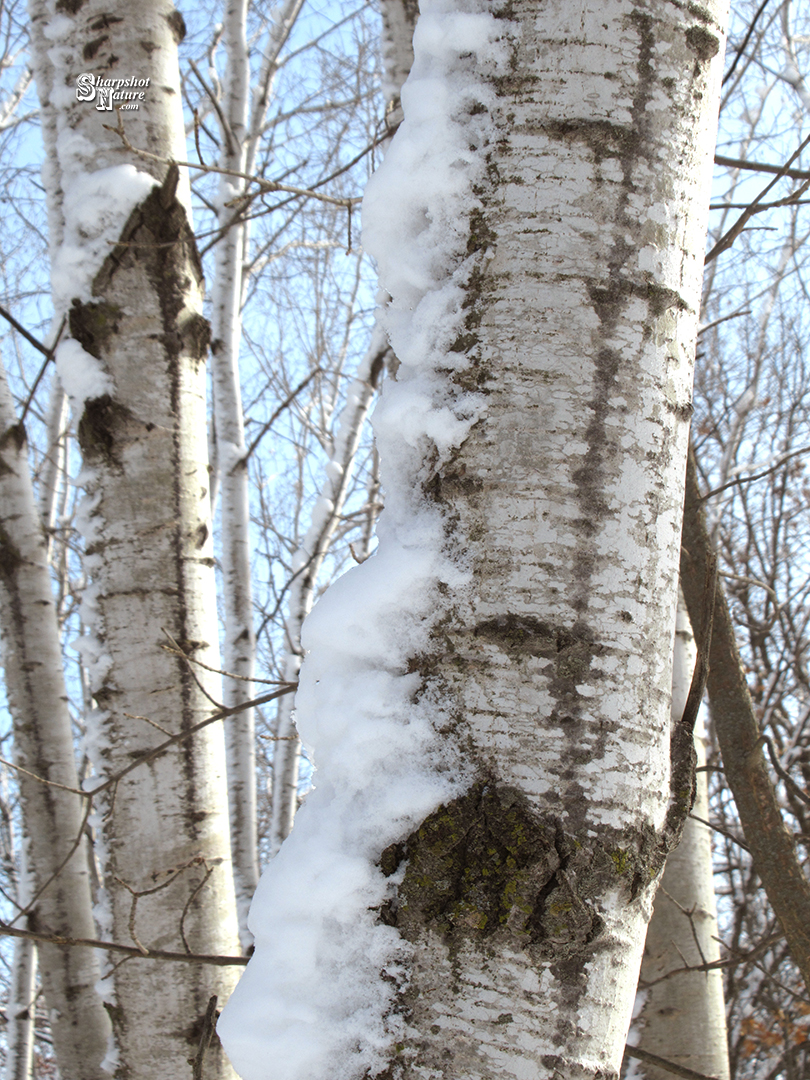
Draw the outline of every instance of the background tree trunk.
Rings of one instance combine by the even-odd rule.
[[[230,708],[252,697],[256,645],[251,581],[250,506],[239,362],[245,231],[238,206],[232,205],[247,185],[239,176],[221,174],[219,188],[219,221],[222,233],[216,248],[215,278],[212,293],[212,348],[213,422],[216,440],[217,491],[221,505],[220,528],[225,623],[222,646],[223,669],[236,678],[223,677],[223,703]],[[253,941],[247,929],[247,913],[259,876],[256,828],[255,726],[252,708],[231,719],[226,731],[229,806],[236,895],[242,947],[247,949]],[[250,79],[250,68],[246,37],[247,0],[229,0],[225,12],[224,33],[227,56],[226,85],[223,106],[221,167],[233,173],[244,173]]]
[[[15,939],[7,1011],[5,1080],[31,1080],[33,1059],[36,1006],[36,945],[31,939]],[[20,847],[18,903],[25,908],[31,900],[31,885],[25,842]]]
[[[786,828],[764,757],[763,744],[739,652],[722,582],[717,584],[707,686],[714,730],[722,753],[725,776],[732,791],[746,841],[772,907],[782,927],[795,962],[806,984],[810,988],[810,886],[798,857],[794,837]],[[694,625],[706,603],[703,585],[706,563],[713,551],[701,498],[694,452],[690,450],[687,472],[681,574],[685,599]]]
[[[285,625],[286,651],[284,678],[287,682],[297,682],[303,657],[301,634],[303,623],[313,604],[318,576],[343,510],[356,454],[372,402],[386,368],[395,369],[394,357],[378,319],[365,356],[358,368],[339,419],[333,458],[327,468],[327,476],[303,541],[293,558],[294,579],[291,585]],[[280,699],[276,722],[271,797],[270,852],[275,855],[291,830],[298,801],[298,786],[301,745],[294,720],[295,698],[289,695]],[[383,24],[382,43],[387,128],[393,132],[402,119],[400,93],[413,61],[413,37],[418,11],[416,0],[384,0],[381,10]],[[388,297],[379,293],[377,302],[384,305]]]
[[[193,659],[219,667],[205,433],[205,364],[210,330],[201,313],[202,275],[189,218],[188,178],[167,162],[185,159],[176,47],[185,32],[182,16],[169,4],[152,0],[107,6],[90,1],[53,19],[47,29],[56,85],[74,87],[79,73],[149,79],[141,109],[122,113],[126,144],[91,102],[60,99],[56,112],[58,168],[65,216],[64,240],[54,265],[55,310],[70,308],[70,339],[60,346],[56,363],[77,415],[86,497],[79,514],[90,584],[84,595],[81,616],[90,633],[80,643],[97,709],[88,719],[88,748],[97,776],[105,781],[170,734],[186,731],[211,711],[212,677],[192,670]],[[233,955],[237,950],[222,730],[209,727],[118,782],[99,798],[98,849],[105,885],[99,913],[102,932],[119,942],[180,952]],[[128,960],[107,971],[101,985],[113,1023],[115,1046],[106,1062],[116,1075],[134,1080],[187,1077],[211,995],[226,999],[234,978],[228,968]],[[206,1058],[206,1078],[234,1075],[216,1044]]]
[[[82,832],[84,821],[73,748],[72,727],[62,669],[60,642],[47,558],[47,541],[34,501],[24,426],[17,421],[4,373],[0,367],[0,602],[5,676],[14,728],[15,763],[27,772],[18,776],[23,812],[22,825],[32,889],[31,908],[25,927],[54,935],[95,937],[86,852]],[[100,972],[93,952],[43,944],[38,951],[41,977],[51,1021],[54,1044],[64,1080],[104,1080],[101,1062],[107,1050],[109,1024],[95,988]],[[17,973],[24,995],[31,976],[22,960]]]
[[[720,959],[712,861],[711,831],[705,823],[709,818],[705,742],[701,717],[695,727],[695,747],[698,768],[693,816],[687,820],[679,846],[669,854],[655,900],[652,918],[648,927],[633,1029],[638,1035],[630,1040],[642,1049],[684,1067],[723,1080],[728,1080],[729,1070],[726,1023],[721,970],[684,972],[686,965],[700,966]],[[695,641],[682,597],[678,605],[673,671],[672,724],[679,724],[688,695],[696,656]],[[667,1080],[671,1073],[641,1061],[633,1061],[632,1075],[650,1080]]]

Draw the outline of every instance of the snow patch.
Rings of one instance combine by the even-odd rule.
[[[114,388],[113,381],[99,360],[86,352],[76,339],[67,339],[60,342],[56,350],[55,359],[58,375],[75,411],[80,414],[84,403],[88,400],[101,397],[106,394],[112,395]]]
[[[464,329],[464,290],[474,266],[487,256],[480,243],[467,255],[490,130],[488,107],[493,97],[488,81],[508,59],[500,38],[510,26],[486,13],[453,13],[450,0],[424,0],[414,40],[415,64],[402,94],[405,118],[363,201],[363,243],[379,264],[381,283],[393,299],[382,316],[400,364],[395,381],[389,379],[374,417],[386,500],[375,554],[332,585],[304,624],[303,641],[306,651],[296,703],[299,731],[316,764],[315,787],[297,816],[294,830],[262,878],[251,908],[249,926],[255,940],[255,953],[220,1019],[218,1030],[230,1059],[243,1080],[265,1080],[269,1060],[284,1080],[311,1080],[318,1075],[350,1080],[382,1071],[405,1027],[395,1002],[405,983],[410,946],[377,915],[394,886],[377,865],[382,849],[408,835],[438,806],[461,793],[469,781],[459,755],[441,732],[452,725],[454,704],[416,669],[415,658],[434,649],[432,633],[453,597],[468,587],[468,569],[448,552],[447,530],[439,509],[422,495],[422,485],[468,434],[485,409],[482,396],[463,392],[451,378],[468,360],[452,347]],[[325,495],[313,514],[312,537],[331,504]],[[299,554],[306,561],[308,537]]]
[[[92,300],[92,282],[119,236],[132,210],[148,196],[156,183],[153,177],[129,164],[109,167],[92,172],[85,171],[80,167],[94,149],[81,134],[65,129],[57,136],[57,147],[65,181],[63,207],[65,225],[63,242],[54,258],[51,277],[55,310],[67,310],[74,297],[86,302]]]

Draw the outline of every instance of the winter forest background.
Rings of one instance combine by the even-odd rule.
[[[379,5],[366,2],[287,0],[279,6],[249,4],[241,49],[227,38],[236,5],[184,5],[179,56],[195,233],[206,281],[205,315],[211,322],[216,358],[208,384],[210,478],[222,673],[204,683],[211,711],[258,700],[227,723],[239,941],[223,939],[220,953],[247,953],[252,940],[243,920],[258,874],[274,858],[311,783],[319,747],[298,746],[293,691],[302,655],[301,622],[330,583],[375,552],[375,524],[386,499],[367,415],[398,364],[374,318],[378,298],[375,265],[362,248],[360,199],[401,118],[397,86],[411,62],[402,47],[414,5],[388,3],[385,35]],[[771,783],[795,849],[795,866],[807,874],[810,774],[810,519],[807,235],[810,9],[788,0],[734,1],[726,50],[691,429],[700,487]],[[66,333],[63,309],[54,314],[54,296],[67,296],[83,269],[80,255],[50,273],[54,243],[41,161],[50,136],[35,85],[30,26],[42,28],[42,9],[11,0],[0,7],[0,204],[0,352],[16,417],[25,424],[34,497],[46,534],[78,780],[88,788],[98,741],[92,679],[101,657],[93,642],[94,597],[88,593],[88,543],[92,543],[75,418],[53,362],[54,346]],[[730,1080],[799,1080],[810,1075],[810,1006],[807,925],[802,957],[792,954],[757,871],[727,778],[712,712],[707,708],[705,766],[719,950],[706,958],[693,911],[681,910],[687,939],[665,963],[696,968],[696,982],[669,980],[706,1010],[707,963],[722,974]],[[6,926],[29,929],[29,938],[0,937],[3,1021],[0,1046],[9,1078],[72,1076],[54,1052],[52,1025],[37,973],[35,936],[113,939],[97,858],[89,857],[89,883],[98,921],[82,930],[41,925],[27,916],[34,891],[25,853],[15,737],[7,701],[0,703],[0,915]],[[174,894],[174,923],[184,918],[216,868],[200,858],[155,867],[148,889],[117,880],[131,915],[124,945],[132,952],[166,948],[153,940],[151,904]],[[131,194],[102,187],[88,194],[64,189],[63,235],[81,252],[82,228],[114,212]],[[776,866],[800,924],[808,891]],[[96,843],[111,804],[98,805],[79,826]],[[653,1080],[673,1073],[628,1056],[625,1069]],[[119,954],[101,960],[142,972],[150,962]],[[165,631],[164,649],[175,661],[192,651]],[[128,111],[99,116],[127,138]],[[191,1054],[186,1076],[205,1076],[203,1055]],[[89,398],[86,386],[66,385],[69,395]],[[84,225],[70,200],[84,199]],[[3,433],[15,424],[5,404]],[[54,852],[56,872],[68,851]],[[249,107],[239,120],[239,94]]]

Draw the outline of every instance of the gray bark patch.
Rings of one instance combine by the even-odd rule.
[[[686,40],[691,49],[695,52],[700,60],[706,62],[712,59],[719,52],[720,44],[718,37],[703,27],[696,25],[689,28],[686,32]]]
[[[84,459],[90,463],[102,460],[113,466],[121,466],[120,454],[116,452],[116,444],[121,442],[132,418],[129,410],[113,401],[110,395],[106,394],[98,398],[90,399],[85,403],[84,411],[78,425],[78,438]]]
[[[407,939],[416,939],[428,928],[442,936],[451,951],[467,941],[485,946],[491,937],[508,938],[517,947],[535,947],[542,955],[558,957],[577,953],[600,935],[604,924],[593,902],[608,883],[615,881],[618,867],[606,852],[586,848],[563,830],[560,821],[538,817],[521,791],[490,779],[480,779],[461,797],[440,807],[403,843],[390,846],[381,855],[380,866],[389,877],[407,859],[404,878],[395,900],[388,902],[380,912],[381,920],[398,928]]]

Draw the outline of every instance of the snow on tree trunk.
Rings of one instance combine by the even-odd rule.
[[[595,4],[434,0],[421,6],[413,71],[402,93],[405,119],[364,202],[364,240],[393,299],[386,318],[400,367],[375,414],[386,500],[377,554],[333,585],[307,621],[298,713],[302,736],[315,750],[316,784],[292,835],[260,883],[250,915],[257,950],[219,1025],[243,1080],[260,1080],[268,1057],[282,1080],[361,1077],[571,1080],[615,1077],[621,1061],[654,886],[691,803],[692,738],[678,728],[670,749],[669,707],[683,480],[722,34],[720,9],[612,0]]]
[[[729,1065],[722,974],[721,970],[685,972],[667,978],[668,973],[693,965],[703,965],[720,959],[712,863],[710,828],[691,817],[686,823],[680,845],[668,856],[664,874],[656,894],[652,919],[648,928],[631,1041],[642,1049],[682,1066],[721,1080],[729,1080]],[[679,723],[689,691],[697,651],[684,601],[678,605],[673,672],[672,723]],[[693,814],[705,821],[709,818],[707,777],[705,771],[697,771]],[[626,1076],[647,1080],[666,1080],[672,1074],[644,1062],[633,1059]],[[694,735],[698,767],[705,766],[706,759],[702,721],[699,717]]]
[[[16,417],[4,373],[0,369],[0,622],[3,638],[3,658],[10,711],[13,719],[15,764],[28,771],[19,775],[23,835],[28,857],[27,867],[36,904],[28,919],[27,928],[63,936],[94,937],[88,867],[84,843],[77,844],[70,860],[64,863],[82,830],[82,799],[64,788],[78,788],[78,780],[56,614],[48,566],[47,542],[35,504],[30,475],[25,430]],[[103,1080],[101,1062],[107,1050],[109,1023],[94,988],[100,974],[94,953],[86,949],[71,950],[43,944],[39,948],[39,964],[56,1052],[63,1080]],[[21,1004],[16,981],[29,985],[23,966],[15,970],[15,1003]],[[33,779],[28,773],[63,788],[51,786]]]
[[[376,326],[370,344],[347,394],[347,400],[338,422],[333,458],[327,465],[327,478],[313,510],[310,526],[292,560],[294,576],[289,589],[288,613],[285,622],[286,650],[284,681],[297,682],[303,655],[301,640],[302,625],[312,606],[318,576],[335,530],[340,521],[358,447],[368,412],[390,350],[382,330]],[[271,854],[275,855],[291,830],[297,803],[300,744],[295,724],[293,694],[280,697],[275,728],[276,741],[273,758],[270,843]]]
[[[97,0],[58,0],[43,31],[54,71],[57,165],[63,198],[64,237],[52,270],[55,310],[69,310],[70,339],[58,346],[57,369],[72,402],[84,464],[81,481],[87,494],[78,512],[89,579],[80,616],[90,632],[78,642],[97,707],[88,718],[88,750],[98,778],[109,778],[171,734],[186,731],[211,711],[212,678],[176,652],[219,666],[205,430],[205,363],[210,330],[202,315],[202,274],[190,224],[188,177],[167,162],[185,158],[177,47],[185,32],[182,16],[164,0],[139,0],[103,5]],[[237,950],[222,729],[210,726],[143,767],[137,768],[98,799],[97,843],[104,879],[104,894],[98,910],[101,931],[120,942],[181,952],[234,954]],[[113,1023],[115,1046],[106,1063],[116,1076],[130,1078],[187,1077],[211,995],[226,999],[234,979],[227,968],[130,960],[107,972],[101,984]],[[93,85],[94,100],[86,100],[88,77],[123,80],[123,93],[144,93],[137,109],[109,112],[105,85]],[[233,1075],[218,1046],[211,1047],[205,1066],[207,1080]],[[117,114],[129,143],[142,153],[126,150],[111,121]]]
[[[384,368],[393,358],[378,316],[368,349],[358,368],[339,419],[333,457],[327,467],[327,477],[315,506],[309,528],[293,559],[294,577],[290,586],[287,617],[285,622],[286,648],[284,679],[289,682],[297,682],[303,657],[301,634],[303,623],[312,606],[319,572],[341,514],[363,428]],[[280,699],[276,720],[271,797],[270,849],[274,856],[291,830],[297,806],[299,769],[301,745],[295,722],[295,698],[288,694]],[[383,25],[382,45],[387,122],[391,131],[402,121],[400,93],[413,61],[413,36],[418,10],[415,0],[384,0],[381,9]],[[378,304],[387,303],[387,294],[378,294]]]

